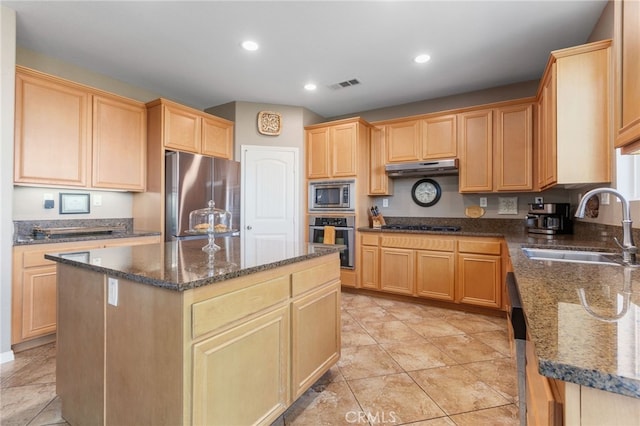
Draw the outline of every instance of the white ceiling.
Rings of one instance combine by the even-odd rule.
[[[586,42],[606,4],[606,0],[554,1],[228,1],[2,1],[1,5],[16,10],[18,45],[100,73],[200,109],[235,101],[303,106],[326,118],[540,78],[550,51]],[[254,39],[262,47],[256,52],[243,51],[239,44],[246,39]],[[361,85],[335,90],[328,86],[355,78]],[[433,59],[420,66],[411,60],[419,53],[428,53]],[[302,86],[312,80],[319,87],[314,93],[306,92]]]

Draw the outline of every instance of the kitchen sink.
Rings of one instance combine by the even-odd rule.
[[[523,253],[530,259],[535,260],[542,260],[566,262],[595,264],[610,265],[620,265],[620,263],[615,260],[616,255],[612,253],[606,253],[591,251],[568,250],[558,249],[524,248],[522,248]]]

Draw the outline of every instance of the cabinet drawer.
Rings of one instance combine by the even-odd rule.
[[[426,250],[443,251],[454,252],[454,239],[445,237],[433,236],[409,237],[411,236],[394,236],[386,235],[381,238],[381,247],[387,247],[404,248]]]
[[[289,275],[284,275],[249,287],[193,304],[192,309],[193,326],[192,333],[194,339],[224,325],[265,309],[279,302],[287,300],[289,296]]]
[[[340,278],[340,270],[336,267],[335,263],[339,263],[339,259],[335,259],[335,261],[323,263],[309,269],[298,272],[292,273],[292,296],[296,296],[321,285]]]
[[[44,258],[44,254],[51,251],[50,249],[48,250],[31,251],[23,253],[23,267],[26,268],[34,267],[38,266],[55,265],[55,262],[48,260]]]
[[[361,235],[361,241],[362,245],[372,245],[377,246],[378,244],[378,240],[379,236],[375,234],[371,234],[363,233]]]
[[[458,251],[466,253],[476,253],[483,254],[500,255],[501,253],[501,242],[492,240],[459,240],[458,243]]]

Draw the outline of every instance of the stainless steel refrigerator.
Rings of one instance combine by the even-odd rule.
[[[166,152],[165,157],[166,212],[165,235],[167,241],[184,238],[194,238],[187,233],[189,226],[189,213],[194,210],[206,208],[209,200],[214,200],[216,208],[231,211],[231,229],[239,230],[240,224],[240,163],[235,161],[182,152]],[[233,235],[240,235],[238,230]]]

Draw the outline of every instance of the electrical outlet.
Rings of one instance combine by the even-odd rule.
[[[93,195],[93,205],[96,206],[101,206],[102,204],[102,195],[100,194],[97,194]]]
[[[610,194],[605,192],[604,192],[600,194],[600,200],[602,205],[609,205],[610,203]]]
[[[114,306],[118,306],[118,281],[116,278],[108,277],[108,302],[109,304]]]
[[[487,207],[487,197],[480,197],[479,203],[480,205],[480,207]]]
[[[543,197],[535,197],[534,199],[534,203],[537,204],[543,204]]]
[[[389,202],[388,198],[383,198],[382,201],[382,207],[389,207]]]

